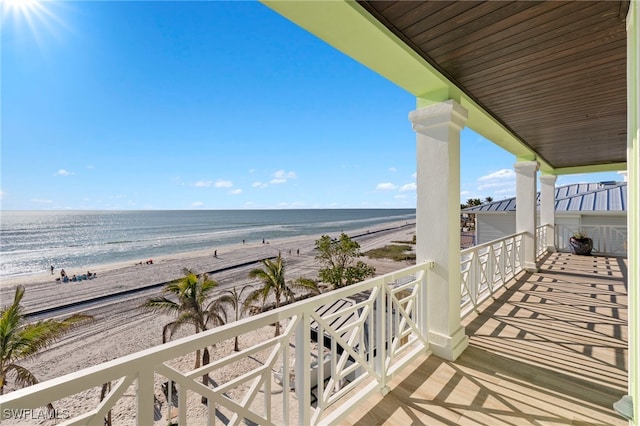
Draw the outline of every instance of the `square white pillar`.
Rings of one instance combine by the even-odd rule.
[[[558,177],[554,175],[541,175],[539,179],[541,184],[540,211],[540,224],[547,227],[546,232],[546,241],[540,241],[539,244],[544,244],[545,248],[550,252],[555,252],[555,184]]]
[[[525,161],[516,163],[514,167],[516,174],[516,233],[524,232],[524,236],[522,241],[524,252],[524,269],[530,272],[538,272],[536,261],[536,197],[537,195],[536,174],[539,164],[535,161]]]
[[[426,301],[427,311],[426,319],[431,351],[437,356],[449,360],[455,360],[468,345],[468,339],[461,324],[460,315],[461,290],[460,243],[460,134],[468,115],[467,111],[453,100],[414,110],[408,115],[416,132],[417,154],[417,216],[416,221],[417,245],[416,250],[418,263],[433,261],[436,267],[428,273]]]

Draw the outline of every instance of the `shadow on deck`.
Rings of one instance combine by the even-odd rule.
[[[565,253],[554,253],[546,256],[540,272],[523,274],[482,306],[480,314],[471,314],[464,322],[470,341],[469,347],[456,362],[448,362],[436,357],[419,358],[390,382],[391,392],[384,396],[377,396],[360,405],[343,424],[367,426],[383,424],[390,425],[529,425],[570,424],[593,425],[627,425],[613,410],[611,405],[627,392],[627,316],[626,259],[601,256],[577,256]]]

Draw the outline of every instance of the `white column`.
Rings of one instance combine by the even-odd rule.
[[[629,394],[633,402],[633,414],[635,425],[640,424],[640,2],[631,1],[627,18],[627,118],[628,122],[627,141],[628,195],[628,212],[627,216],[628,232],[628,272],[627,276],[628,288],[629,359],[628,366]]]
[[[414,110],[408,115],[417,134],[417,222],[416,226],[417,240],[417,263],[432,261],[436,265],[428,274],[426,307],[427,305],[426,325],[429,331],[430,347],[434,355],[449,360],[455,360],[469,344],[460,320],[461,284],[460,253],[460,131],[463,127],[468,115],[466,110],[453,100]]]
[[[516,233],[525,232],[522,243],[524,250],[524,269],[530,272],[537,272],[538,268],[536,262],[536,234],[535,230],[536,226],[536,197],[537,193],[536,176],[538,165],[536,161],[526,161],[516,163],[514,167],[516,174]]]
[[[555,252],[555,184],[558,176],[553,175],[541,175],[539,179],[541,184],[540,219],[540,225],[547,226],[546,235],[546,241],[537,242],[543,244],[549,252]]]

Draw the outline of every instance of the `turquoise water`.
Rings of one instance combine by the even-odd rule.
[[[312,209],[306,210],[227,210],[183,211],[1,211],[0,216],[0,277],[9,277],[43,272],[53,265],[58,268],[84,267],[212,248],[243,242],[261,242],[263,238],[268,240],[286,237],[347,231],[396,220],[411,220],[415,218],[415,209]]]

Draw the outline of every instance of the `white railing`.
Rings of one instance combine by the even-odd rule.
[[[543,225],[536,227],[536,259],[538,259],[542,256],[547,252],[547,242],[548,234],[552,229],[552,225]]]
[[[426,324],[426,290],[427,264],[421,264],[267,312],[188,337],[9,393],[0,398],[0,414],[8,423],[52,402],[66,425],[103,425],[105,415],[111,411],[112,418],[126,419],[126,424],[151,425],[175,421],[179,424],[215,424],[218,418],[224,424],[239,424],[246,420],[260,425],[283,424],[331,424],[340,420],[362,399],[386,387],[388,379],[419,354],[428,354],[427,334],[420,324]],[[196,350],[220,344],[238,336],[242,342],[251,337],[259,340],[249,347],[212,360],[210,364],[193,369],[193,354]],[[95,406],[83,412],[78,408],[77,399],[95,401]],[[104,399],[99,401],[99,391],[105,382],[113,385]],[[284,330],[280,336],[273,337],[275,321],[280,321]],[[208,387],[199,381],[208,373]],[[338,400],[347,396],[348,404],[337,404]],[[171,394],[174,382],[178,398]],[[202,397],[207,398],[208,404],[201,403]]]
[[[461,314],[463,318],[473,311],[477,309],[479,305],[496,291],[523,270],[523,247],[522,240],[524,233],[518,233],[461,251],[461,269],[462,273],[461,294]]]
[[[555,244],[558,251],[570,251],[569,240],[577,230],[584,233],[593,240],[593,250],[594,254],[601,254],[619,256],[627,256],[627,225],[579,225],[555,225]]]

